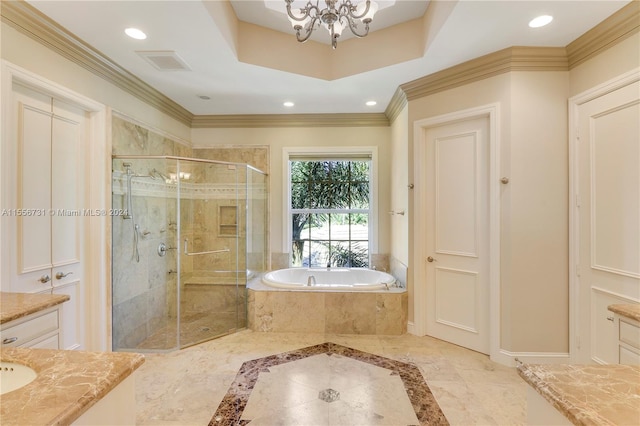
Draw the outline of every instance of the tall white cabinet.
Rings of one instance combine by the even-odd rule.
[[[84,184],[86,143],[87,139],[86,114],[84,110],[60,99],[14,82],[12,86],[11,117],[8,121],[9,147],[3,152],[8,155],[3,163],[5,167],[3,189],[9,192],[3,196],[3,274],[11,283],[2,285],[4,291],[38,293],[66,294],[71,298],[62,308],[62,349],[85,349],[85,331],[84,234],[84,224],[92,212],[84,208],[85,188]]]
[[[634,70],[569,99],[570,115],[572,183],[570,196],[572,200],[570,257],[575,268],[571,275],[572,289],[572,313],[575,335],[571,343],[574,362],[612,364],[620,362],[618,343],[620,330],[617,322],[608,307],[614,304],[640,304],[640,163],[640,70]]]

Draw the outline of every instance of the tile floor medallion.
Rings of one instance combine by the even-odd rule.
[[[426,383],[419,369],[413,364],[394,360],[333,343],[325,343],[244,362],[210,422],[209,426],[226,425],[303,425],[308,426],[331,425],[445,425],[449,424]]]

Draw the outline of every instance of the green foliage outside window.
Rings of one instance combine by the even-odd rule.
[[[363,267],[368,266],[369,251],[368,244],[369,205],[370,201],[370,161],[297,161],[290,161],[292,240],[292,266],[316,266]]]

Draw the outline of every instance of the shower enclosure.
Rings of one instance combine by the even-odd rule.
[[[267,187],[265,174],[249,165],[169,156],[114,156],[112,162],[112,341],[113,351],[168,351],[196,344],[247,327],[247,281],[255,275],[265,271],[267,263]]]

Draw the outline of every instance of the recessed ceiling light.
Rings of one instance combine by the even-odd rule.
[[[136,28],[129,28],[125,29],[125,32],[129,37],[140,40],[143,40],[147,38],[147,35],[142,31]]]
[[[286,107],[293,107],[295,104],[294,103],[290,101],[287,101],[282,104]]]
[[[368,106],[374,106],[378,103],[377,102],[372,100],[373,101],[367,101],[366,104]]]
[[[553,17],[549,15],[541,15],[531,20],[528,25],[532,28],[537,28],[542,27],[550,23],[553,19]]]
[[[205,95],[198,95],[199,98],[203,100],[210,100],[211,98],[209,96]]]

